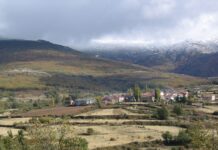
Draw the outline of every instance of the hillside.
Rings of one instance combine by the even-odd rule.
[[[184,64],[189,60],[196,56],[200,55],[201,53],[197,51],[193,51],[179,50],[180,51],[172,50],[135,50],[129,49],[131,50],[118,50],[94,51],[96,50],[92,51],[85,52],[94,56],[97,56],[101,58],[106,58],[112,60],[116,60],[118,61],[131,63],[141,65],[147,67],[158,69],[164,71],[170,72],[174,72],[174,69]]]
[[[50,87],[60,87],[75,90],[93,90],[91,91],[125,90],[136,83],[140,84],[142,87],[146,84],[153,86],[172,86],[174,87],[183,86],[205,82],[203,79],[169,73],[165,73],[144,67],[108,60],[91,57],[83,54],[70,48],[45,41],[36,41],[14,40],[4,40],[0,42],[0,50],[1,54],[0,59],[0,88],[3,89],[17,90],[34,89],[47,89]]]
[[[47,41],[41,40],[36,41],[24,40],[0,40],[0,53],[1,51],[0,59],[0,63],[4,63],[18,61],[23,61],[45,59],[43,60],[50,59],[55,59],[53,58],[57,56],[56,55],[46,54],[46,51],[49,50],[53,50],[51,51],[70,53],[75,54],[79,54],[81,53],[68,47],[63,46],[56,44],[51,43]],[[44,50],[43,55],[40,56],[39,52],[37,55],[33,53],[29,52],[34,50]]]
[[[218,68],[216,67],[218,63],[218,42],[190,42],[186,41],[186,42],[176,44],[164,47],[153,48],[139,49],[134,49],[124,50],[120,49],[100,50],[86,51],[86,53],[103,58],[136,64],[167,72],[172,72],[176,73],[189,75],[201,77],[214,77],[218,76]]]
[[[208,77],[217,77],[218,75],[218,67],[217,69],[218,63],[218,53],[212,53],[210,54],[203,54],[196,56],[191,59],[189,59],[186,63],[182,65],[177,67],[174,72],[181,73],[195,76]]]

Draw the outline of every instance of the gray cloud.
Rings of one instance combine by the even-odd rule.
[[[21,0],[17,1],[11,0],[0,0],[0,37],[31,39],[44,39],[78,48],[83,48],[106,45],[119,45],[142,46],[157,44],[168,44],[189,39],[194,40],[209,40],[217,37],[218,33],[218,0],[130,0]]]

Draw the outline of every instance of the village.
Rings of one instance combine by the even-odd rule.
[[[109,92],[92,96],[78,96],[70,95],[64,99],[64,103],[58,103],[53,106],[53,101],[49,100],[50,107],[37,100],[31,102],[36,106],[29,110],[23,109],[7,109],[11,112],[4,111],[1,115],[0,124],[0,134],[7,137],[9,130],[15,137],[21,129],[26,134],[30,132],[29,126],[34,130],[38,130],[43,137],[44,133],[50,132],[56,134],[60,130],[66,129],[67,136],[71,136],[80,138],[87,142],[86,149],[97,150],[111,150],[115,149],[119,150],[138,149],[144,148],[148,150],[153,148],[170,150],[174,148],[186,148],[190,146],[199,147],[191,143],[190,138],[197,141],[199,139],[198,135],[209,133],[206,131],[210,130],[216,133],[217,120],[218,110],[217,104],[218,100],[217,86],[205,85],[193,87],[181,88],[148,88],[144,89],[139,87],[138,85],[134,85],[125,92]],[[213,135],[208,134],[204,138],[204,142],[208,138]],[[193,135],[188,132],[190,130],[197,135]],[[54,127],[59,129],[57,131],[51,130]],[[55,100],[55,96],[51,97]],[[193,130],[200,128],[200,130]],[[45,136],[50,135],[46,133]],[[41,107],[38,107],[40,103]],[[212,141],[210,144],[213,145]]]
[[[181,102],[182,103],[188,103],[194,106],[197,106],[202,107],[204,103],[211,104],[216,104],[218,101],[218,95],[217,88],[208,89],[196,87],[196,88],[189,89],[183,88],[171,89],[173,88],[167,89],[156,89],[142,90],[137,86],[132,89],[128,89],[128,91],[122,93],[120,92],[107,94],[100,97],[98,97],[98,102],[99,101],[105,105],[111,105],[123,103],[150,103],[161,102],[165,104]],[[66,100],[65,105],[66,106],[81,106],[92,105],[96,103],[96,98],[90,97],[80,98],[76,99],[74,96],[70,96],[68,100]]]

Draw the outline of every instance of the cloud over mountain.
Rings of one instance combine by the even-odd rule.
[[[84,48],[92,46],[105,45],[120,45],[141,46],[174,43],[189,39],[194,40],[209,40],[217,38],[218,32],[218,10],[218,1],[214,0],[186,0],[182,1],[178,0],[110,0],[72,0],[74,1],[68,0],[21,0],[17,1],[7,0],[0,0],[0,36],[3,37],[15,38],[34,39],[44,39],[79,48]]]

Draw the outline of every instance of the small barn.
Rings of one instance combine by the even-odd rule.
[[[154,102],[155,101],[155,97],[153,92],[145,92],[147,93],[142,93],[141,97],[141,101],[144,102]]]

